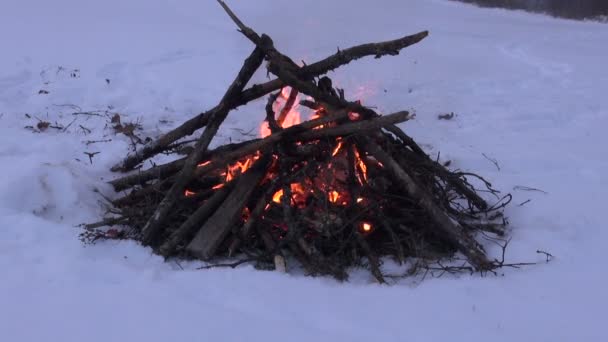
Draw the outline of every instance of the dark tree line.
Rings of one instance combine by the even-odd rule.
[[[512,9],[520,9],[537,12],[541,12],[561,17],[577,19],[591,18],[595,17],[608,15],[608,0],[458,0],[463,2],[472,3],[482,6],[491,7],[500,7]]]

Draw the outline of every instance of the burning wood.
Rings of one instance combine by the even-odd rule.
[[[217,107],[190,120],[129,156],[113,169],[127,171],[154,155],[170,148],[172,143],[205,127],[188,157],[114,180],[110,183],[118,190],[132,189],[125,197],[112,201],[120,217],[103,222],[119,222],[128,227],[128,236],[154,248],[156,252],[167,257],[186,256],[209,260],[219,257],[243,255],[260,265],[269,264],[285,270],[285,260],[298,260],[310,274],[329,274],[339,279],[347,278],[346,269],[367,259],[370,271],[379,282],[384,282],[380,257],[392,256],[402,263],[409,257],[427,258],[462,253],[476,270],[485,271],[499,266],[489,260],[473,236],[477,222],[492,213],[497,219],[504,204],[489,207],[468,182],[463,173],[453,172],[432,159],[395,124],[411,119],[408,112],[380,115],[357,100],[347,102],[342,89],[334,89],[328,77],[315,78],[351,61],[366,56],[397,55],[401,49],[416,43],[427,36],[427,31],[384,43],[366,44],[341,51],[327,59],[302,67],[278,51],[268,35],[259,35],[240,21],[223,1],[218,1],[241,30],[256,46]],[[260,127],[261,138],[208,150],[209,144],[232,109],[275,91],[269,96],[265,121]],[[243,89],[265,58],[269,69],[278,79],[247,89]],[[311,119],[303,121],[302,110],[312,108]],[[301,94],[309,97],[301,101]]]

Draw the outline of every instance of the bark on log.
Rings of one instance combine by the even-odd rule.
[[[255,163],[253,167],[240,176],[234,189],[220,207],[205,223],[200,229],[192,241],[186,246],[186,251],[191,255],[203,260],[207,260],[214,256],[218,247],[232,229],[239,217],[241,217],[243,210],[251,194],[266,174],[270,158],[267,155]]]
[[[180,243],[184,243],[185,238],[193,236],[196,232],[196,229],[200,227],[217,209],[225,200],[234,187],[234,183],[226,184],[226,185],[218,190],[183,223],[159,248],[160,254],[166,257],[174,253],[176,248]]]

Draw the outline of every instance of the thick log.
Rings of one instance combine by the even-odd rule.
[[[392,174],[397,184],[405,190],[410,197],[416,199],[419,205],[427,212],[429,216],[435,223],[434,227],[438,229],[441,234],[457,247],[459,251],[465,255],[470,263],[478,270],[486,270],[491,264],[478,244],[466,231],[462,226],[453,220],[440,208],[435,204],[431,195],[416,183],[414,179],[404,171],[396,161],[378,145],[369,139],[360,136],[358,147],[362,149],[382,163],[386,169]]]
[[[223,203],[234,187],[234,183],[230,183],[219,189],[201,206],[175,231],[171,234],[169,238],[163,243],[159,249],[160,254],[166,257],[172,255],[179,244],[184,243],[186,238],[194,236],[197,230],[215,211]]]
[[[253,231],[253,229],[259,222],[260,218],[266,209],[267,205],[272,201],[272,197],[280,187],[280,182],[274,182],[269,185],[261,199],[259,199],[253,210],[251,212],[248,219],[245,223],[241,228],[238,234],[236,235],[229,248],[229,256],[233,256],[236,252],[240,246],[242,242],[247,240],[250,235]]]
[[[264,156],[254,164],[254,166],[241,175],[236,184],[234,189],[222,204],[220,208],[208,219],[200,229],[192,241],[186,246],[186,251],[191,255],[204,260],[208,260],[214,256],[218,247],[226,237],[232,229],[236,222],[241,216],[244,208],[249,200],[252,193],[266,174],[270,159],[269,156]]]
[[[142,230],[142,241],[144,245],[149,245],[154,243],[162,231],[163,224],[165,219],[194,173],[198,163],[201,161],[211,141],[216,134],[220,126],[227,116],[230,110],[234,108],[235,100],[250,79],[263,61],[264,55],[262,49],[256,48],[245,61],[235,80],[228,89],[219,104],[220,109],[210,118],[205,130],[195,145],[194,150],[188,157],[176,180]]]

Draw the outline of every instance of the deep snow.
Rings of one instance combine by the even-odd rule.
[[[78,240],[75,225],[96,220],[103,213],[96,190],[113,195],[105,181],[115,176],[107,170],[128,151],[128,139],[105,128],[107,118],[95,116],[73,116],[74,104],[84,110],[108,110],[121,113],[123,120],[140,120],[144,136],[155,136],[217,102],[252,47],[235,29],[215,1],[23,0],[0,3],[0,270],[0,339],[4,341],[64,341],[271,340],[434,341],[442,339],[461,341],[601,341],[608,337],[603,325],[608,297],[604,288],[608,275],[602,259],[607,239],[603,201],[608,193],[607,159],[608,97],[608,25],[562,20],[519,12],[483,9],[440,0],[328,1],[234,1],[230,3],[248,25],[272,35],[278,47],[296,58],[312,61],[334,52],[336,48],[397,37],[428,28],[432,36],[397,57],[360,61],[331,74],[340,87],[383,112],[413,108],[418,117],[404,126],[429,152],[454,161],[454,166],[484,174],[498,188],[514,194],[514,205],[508,210],[513,237],[507,257],[511,261],[543,261],[536,249],[546,250],[557,256],[552,263],[516,270],[506,269],[504,277],[451,277],[405,280],[391,287],[375,285],[367,277],[357,276],[349,283],[256,271],[249,267],[232,270],[195,271],[186,263],[183,270],[131,242],[108,242],[84,248]],[[232,114],[217,143],[242,138],[242,131],[255,130],[263,115],[263,100]],[[70,126],[65,133],[53,129],[35,134],[23,127],[37,124],[36,118]],[[454,121],[437,121],[437,113],[456,112]],[[514,190],[517,185],[543,189],[546,193]],[[100,152],[91,164],[84,152]],[[112,139],[112,142],[85,144],[88,140]],[[483,154],[498,160],[500,171]]]

